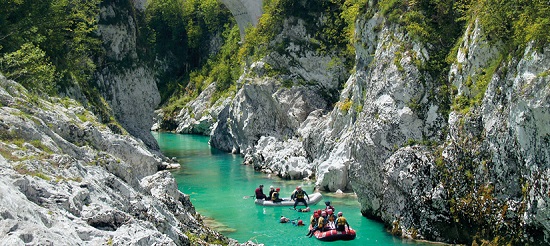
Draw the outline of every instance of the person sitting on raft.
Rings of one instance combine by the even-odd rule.
[[[329,209],[325,212],[327,212],[327,228],[331,230],[336,228],[335,222],[337,219],[333,212],[333,210]]]
[[[310,221],[310,224],[311,228],[306,236],[312,236],[314,231],[317,229],[318,222],[320,214],[320,212],[316,211],[312,214]]]
[[[273,192],[271,199],[272,202],[280,202],[284,200],[282,199],[280,199],[279,196],[280,188],[276,188],[276,190],[277,191]]]
[[[345,226],[347,226],[348,231],[349,229],[349,225],[345,217],[343,217],[343,213],[342,212],[338,212],[338,217],[336,221],[336,230],[339,231],[346,231]]]
[[[317,226],[310,231],[309,236],[310,237],[312,237],[313,236],[315,231],[325,231],[325,227],[327,223],[326,215],[327,217],[327,215],[325,211],[322,211],[321,213],[321,217],[320,215],[317,222]]]
[[[256,199],[265,199],[267,197],[263,192],[263,184],[261,184],[257,189],[256,187],[255,194]]]
[[[272,195],[275,191],[274,187],[271,185],[270,188],[270,190],[268,198],[265,199],[267,200],[271,200]]]
[[[296,209],[297,204],[301,202],[302,203],[306,206],[307,209],[308,205],[304,197],[305,195],[308,199],[308,200],[310,199],[308,195],[305,191],[302,190],[301,186],[297,186],[295,191],[292,193],[291,198],[293,200],[295,200],[294,207],[294,209]]]

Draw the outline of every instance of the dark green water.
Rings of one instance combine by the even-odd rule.
[[[254,189],[261,184],[265,184],[264,193],[268,193],[270,185],[281,188],[281,196],[288,197],[297,185],[301,185],[307,192],[311,194],[314,182],[281,180],[254,171],[252,167],[242,165],[242,158],[238,155],[228,154],[212,148],[208,144],[209,137],[153,132],[163,153],[169,157],[176,157],[182,165],[181,169],[173,172],[180,190],[184,193],[189,195],[196,209],[203,217],[207,217],[208,224],[225,235],[235,239],[242,243],[249,240],[268,245],[389,245],[418,244],[415,242],[394,237],[385,232],[382,224],[365,218],[360,213],[360,208],[356,198],[350,195],[337,197],[328,193],[323,193],[324,200],[310,208],[315,209],[320,209],[324,207],[324,201],[330,200],[336,211],[342,211],[350,224],[357,232],[356,240],[349,241],[322,242],[314,238],[309,238],[305,236],[308,232],[308,228],[294,226],[290,223],[283,224],[278,222],[281,215],[293,219],[300,218],[308,225],[311,213],[302,213],[292,210],[287,207],[263,207],[254,204],[253,198],[244,199],[254,194]]]

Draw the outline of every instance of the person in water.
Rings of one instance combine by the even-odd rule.
[[[274,202],[280,202],[284,200],[282,199],[280,199],[279,196],[280,188],[276,188],[275,192],[272,193],[271,201]]]
[[[343,217],[343,213],[342,212],[338,212],[338,218],[336,220],[336,230],[339,231],[346,231],[345,226],[347,226],[348,231],[349,229],[349,225],[345,217]]]
[[[257,189],[256,187],[255,194],[256,199],[265,199],[267,197],[263,192],[263,184],[261,184]]]
[[[297,205],[297,204],[301,202],[302,203],[306,206],[307,209],[308,205],[304,197],[307,197],[309,201],[309,197],[308,194],[304,191],[302,190],[301,186],[297,186],[295,191],[292,193],[291,198],[293,200],[295,200],[294,207],[295,210]]]
[[[291,220],[283,216],[281,216],[279,220],[281,224],[282,223],[286,223],[290,221]]]

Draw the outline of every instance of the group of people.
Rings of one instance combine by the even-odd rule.
[[[255,195],[256,199],[263,199],[267,201],[270,201],[279,202],[284,200],[280,198],[279,197],[280,188],[276,188],[276,189],[272,186],[270,186],[270,189],[269,196],[265,195],[263,191],[263,184],[261,184],[255,191]]]
[[[255,191],[255,195],[256,199],[259,199],[270,200],[273,202],[280,202],[284,200],[280,198],[280,188],[276,188],[276,189],[272,186],[270,186],[270,189],[269,196],[266,196],[263,192],[263,184],[261,184]],[[294,205],[294,209],[296,209],[296,207],[299,203],[303,203],[306,207],[307,208],[309,208],[306,200],[305,199],[306,196],[309,201],[309,195],[303,190],[301,186],[297,186],[295,190],[292,192],[291,196],[291,200],[295,201]]]
[[[312,237],[316,231],[326,231],[331,230],[344,231],[350,227],[342,212],[338,212],[336,216],[334,213],[335,209],[331,204],[329,200],[325,202],[326,207],[322,210],[315,210],[310,220],[311,224],[311,229],[306,236]],[[309,212],[310,210],[305,197],[309,200],[308,194],[298,185],[291,195],[291,200],[295,200],[294,206],[294,210],[299,203],[303,203],[307,208],[298,210],[300,212]],[[255,195],[256,199],[263,199],[278,202],[284,201],[279,196],[280,188],[275,189],[272,185],[270,188],[269,197],[263,193],[263,185],[260,185],[255,191]],[[291,220],[281,215],[280,222],[285,223],[292,221],[294,225],[300,226],[304,225],[302,220]]]
[[[316,231],[325,231],[337,229],[335,230],[339,231],[345,231],[347,226],[349,230],[349,225],[347,221],[342,212],[337,212],[337,218],[334,214],[334,207],[330,205],[330,201],[326,201],[325,204],[326,206],[324,210],[316,210],[311,217],[311,229],[306,236],[312,237]]]

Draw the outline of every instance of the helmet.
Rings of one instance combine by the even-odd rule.
[[[264,185],[262,184],[260,184],[259,187],[264,187]]]
[[[302,211],[309,212],[310,210],[310,208],[308,206],[307,208]]]
[[[296,189],[300,190],[301,188],[301,186],[297,186]]]
[[[321,216],[326,216],[326,212],[324,211],[322,211],[321,214]]]
[[[332,209],[328,209],[327,212],[330,216],[331,213],[332,215],[333,213]]]
[[[331,202],[329,201],[325,201],[325,203],[328,207],[329,206]]]
[[[276,191],[280,191],[280,188],[276,188]]]
[[[318,218],[320,216],[319,213],[314,213],[313,216],[314,214],[314,218]]]
[[[270,189],[274,189],[274,188],[271,184]]]
[[[297,222],[298,225],[303,225],[303,221],[302,220],[298,220],[298,224]]]
[[[342,212],[338,212],[338,216],[342,216],[344,214]]]

